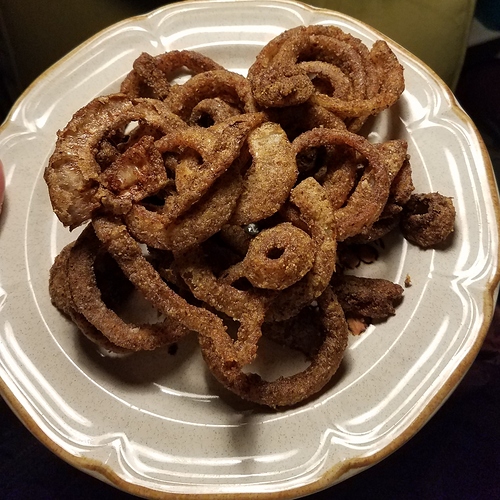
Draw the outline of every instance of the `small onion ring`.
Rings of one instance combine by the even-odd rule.
[[[311,363],[304,371],[287,377],[281,377],[273,381],[265,381],[257,373],[244,373],[238,365],[228,365],[210,336],[200,336],[200,345],[204,359],[212,373],[221,384],[244,399],[274,408],[294,405],[315,394],[321,390],[337,370],[343,357],[344,352],[347,345],[348,331],[347,324],[342,309],[331,289],[327,288],[318,299],[322,325],[326,333],[325,339],[312,358]]]
[[[171,110],[185,121],[190,122],[194,108],[201,102],[206,99],[218,98],[227,103],[240,109],[240,113],[253,113],[257,112],[257,107],[253,97],[250,85],[247,79],[241,75],[224,69],[202,72],[194,76],[183,84],[173,88],[165,102],[166,102]]]
[[[312,268],[301,280],[281,292],[272,302],[266,316],[266,321],[283,321],[293,316],[323,293],[328,284],[335,269],[337,244],[335,236],[336,232],[332,208],[326,196],[325,190],[311,177],[307,177],[293,189],[290,198],[291,202],[297,206],[302,220],[311,234],[315,248],[314,262]]]
[[[190,125],[198,125],[205,127],[218,123],[236,115],[241,114],[241,111],[237,107],[226,102],[218,97],[213,98],[207,98],[202,100],[193,107],[188,123]]]

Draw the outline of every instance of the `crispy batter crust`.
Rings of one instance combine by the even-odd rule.
[[[366,263],[377,258],[377,252],[361,251],[399,225],[408,240],[427,248],[444,240],[453,229],[455,214],[451,200],[438,194],[415,195],[407,143],[397,139],[374,145],[358,132],[367,119],[395,103],[404,89],[403,69],[386,43],[378,40],[369,50],[361,41],[333,26],[310,26],[290,29],[269,42],[260,52],[246,77],[226,70],[206,56],[193,51],[173,51],[155,56],[140,54],[121,86],[121,93],[97,98],[82,108],[58,134],[56,145],[44,174],[54,211],[64,225],[72,228],[90,222],[78,238],[58,255],[50,272],[49,292],[54,305],[72,320],[85,335],[104,349],[130,353],[176,343],[190,332],[196,333],[204,360],[217,380],[243,399],[274,408],[299,404],[322,390],[340,366],[347,345],[348,333],[361,334],[370,322],[383,320],[394,314],[404,289],[384,279],[370,279],[343,275],[350,254]],[[261,336],[305,353],[311,363],[306,369],[293,375],[265,381],[259,373],[248,373],[261,351]],[[144,296],[161,319],[151,324],[127,321],[117,312],[130,292]],[[190,74],[184,84],[175,83],[179,70]]]

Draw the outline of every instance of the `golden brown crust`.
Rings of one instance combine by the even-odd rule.
[[[405,206],[401,222],[401,229],[406,239],[415,244],[423,248],[431,248],[443,243],[447,240],[454,230],[456,212],[451,198],[444,196],[436,192],[435,193],[417,194],[412,195]]]
[[[70,228],[91,221],[74,243],[64,248],[50,271],[49,290],[53,303],[99,346],[124,352],[151,349],[179,341],[191,331],[198,336],[202,355],[216,379],[243,399],[274,408],[298,404],[321,391],[339,367],[347,345],[348,332],[361,334],[372,320],[382,320],[393,314],[404,289],[386,280],[343,276],[349,254],[366,263],[378,258],[375,251],[366,259],[368,243],[377,240],[401,222],[409,240],[426,245],[447,233],[454,214],[450,200],[435,194],[415,198],[407,142],[398,139],[375,145],[357,132],[366,119],[396,102],[404,88],[403,69],[386,43],[377,41],[371,49],[352,36],[333,26],[312,26],[289,29],[265,46],[245,77],[226,70],[207,57],[192,51],[173,51],[157,56],[142,53],[121,85],[122,93],[99,97],[78,111],[58,136],[56,148],[44,173],[55,214]],[[261,335],[306,354],[310,361],[308,368],[293,375],[269,381],[249,370],[262,351]],[[113,290],[132,290],[149,302],[161,321],[150,323],[124,321],[114,304],[122,304],[125,297]],[[174,83],[179,68],[192,74],[183,84]]]

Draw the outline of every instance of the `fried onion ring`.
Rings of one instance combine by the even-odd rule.
[[[162,323],[138,325],[126,323],[102,301],[101,295],[97,286],[93,267],[100,247],[100,243],[96,236],[90,224],[79,237],[70,252],[68,260],[68,279],[72,297],[77,310],[98,330],[110,340],[114,345],[135,351],[142,350],[149,350],[176,342],[187,334],[188,330],[174,319],[168,317]]]
[[[370,227],[378,218],[388,200],[390,184],[387,169],[378,149],[361,136],[345,131],[318,128],[304,133],[294,140],[293,145],[298,155],[305,148],[317,147],[327,145],[346,145],[352,148],[366,159],[368,165],[346,205],[335,211],[335,219],[337,227],[337,239],[341,241],[360,232],[363,228]]]
[[[266,321],[282,321],[288,319],[298,313],[303,307],[307,306],[320,295],[327,287],[335,268],[337,246],[335,237],[336,231],[332,209],[324,190],[312,177],[308,177],[292,190],[290,200],[298,209],[301,217],[311,235],[315,248],[314,262],[309,272],[298,282],[286,289],[275,298],[270,307],[266,316]]]
[[[204,359],[213,375],[227,388],[244,399],[274,408],[294,405],[315,394],[321,390],[337,370],[340,364],[347,344],[348,332],[346,320],[339,304],[331,289],[327,288],[318,299],[320,320],[325,333],[325,339],[313,357],[308,368],[301,372],[287,377],[281,377],[272,381],[265,381],[257,373],[244,373],[237,364],[229,365],[221,355],[219,350],[210,336],[200,336],[200,344]]]
[[[403,68],[385,41],[376,41],[370,52],[361,41],[333,26],[301,26],[287,30],[270,41],[260,52],[247,73],[257,102],[264,107],[279,107],[297,105],[309,100],[326,108],[343,118],[351,120],[349,126],[352,131],[358,131],[367,116],[373,115],[394,104],[404,90]],[[320,81],[315,86],[315,80]]]
[[[241,337],[247,339],[245,343],[246,349],[241,345],[235,344],[229,334],[221,318],[207,309],[190,304],[170,287],[165,282],[154,268],[144,257],[140,246],[130,235],[126,227],[119,220],[108,217],[95,217],[92,222],[97,235],[108,251],[117,262],[127,277],[153,306],[168,317],[178,321],[190,330],[198,332],[200,338],[209,338],[211,343],[216,346],[217,353],[224,366],[240,366],[246,363],[253,355],[255,339],[251,332],[257,332],[257,337],[260,337],[260,328],[254,329],[255,322],[245,326],[241,333]],[[247,353],[250,346],[250,354]]]
[[[435,193],[417,194],[413,194],[405,205],[401,222],[401,230],[406,239],[412,243],[424,248],[432,248],[444,242],[454,231],[456,212],[451,198],[436,192]]]
[[[160,249],[171,249],[171,237],[166,228],[186,212],[204,196],[219,177],[236,161],[248,134],[264,120],[264,114],[252,113],[237,116],[207,129],[193,127],[168,134],[154,144],[161,153],[180,151],[187,155],[188,160],[181,164],[179,175],[176,170],[176,191],[165,198],[163,205],[155,210],[148,210],[143,204],[134,204],[125,218],[128,227],[136,239],[152,247]]]
[[[102,139],[108,134],[134,121],[144,122],[165,133],[185,126],[185,124],[160,101],[149,99],[130,99],[124,95],[116,94],[96,98],[76,113],[66,127],[59,132],[55,149],[44,172],[44,178],[47,184],[54,212],[65,226],[75,228],[91,218],[93,214],[101,205],[101,198],[107,194],[99,184],[101,169],[95,158],[95,150]]]
[[[228,358],[228,354],[238,366],[244,366],[248,364],[255,358],[258,341],[262,335],[261,328],[265,315],[267,299],[265,294],[239,290],[230,284],[216,278],[202,255],[199,247],[190,251],[176,254],[175,259],[177,269],[195,297],[240,323],[238,328],[236,341],[230,346],[231,352],[226,347],[224,356]]]
[[[161,244],[156,246],[165,247],[175,252],[182,251],[205,241],[211,236],[220,231],[231,217],[243,187],[241,181],[241,176],[237,168],[231,166],[231,169],[223,174],[216,180],[204,197],[190,209],[161,231]]]
[[[369,116],[375,115],[394,104],[398,99],[402,93],[405,87],[403,74],[403,68],[386,42],[378,39],[374,44],[369,54],[369,58],[375,69],[381,76],[379,79],[379,87],[375,95],[344,100],[335,96],[330,96],[321,93],[317,93],[312,96],[312,102],[320,105],[340,116],[347,118]],[[356,128],[359,130],[359,124]]]
[[[60,310],[65,316],[69,317],[85,337],[108,352],[125,353],[130,351],[115,345],[89,322],[87,320],[84,315],[78,312],[72,296],[68,278],[68,264],[70,252],[75,243],[74,241],[64,247],[56,257],[53,264],[50,269],[49,280],[49,295],[54,306]]]
[[[307,233],[289,223],[281,223],[271,228],[265,229],[254,238],[250,240],[248,251],[244,259],[239,263],[229,268],[224,274],[223,279],[228,282],[234,282],[243,277],[247,278],[254,287],[275,290],[282,290],[292,285],[301,279],[311,269],[314,259],[314,250],[311,239]]]
[[[231,223],[241,225],[257,222],[276,213],[286,200],[296,181],[298,173],[293,149],[285,133],[279,124],[266,122],[249,133],[248,140],[248,145],[253,161],[246,174],[244,180],[243,191],[232,216]]]
[[[229,365],[239,362],[239,354],[235,349],[233,342],[221,318],[204,308],[189,303],[169,286],[151,264],[144,256],[141,247],[130,235],[126,227],[120,220],[110,217],[97,216],[93,219],[92,224],[99,239],[110,254],[116,261],[127,277],[153,306],[168,317],[177,321],[190,330],[197,332],[204,337],[211,338],[218,350],[222,359]]]
[[[207,127],[225,120],[233,116],[235,116],[241,113],[240,109],[236,106],[228,103],[218,97],[213,98],[207,98],[202,100],[193,107],[188,123],[190,125],[199,125],[206,128]]]
[[[133,63],[133,68],[123,81],[121,85],[120,91],[132,98],[143,97],[165,99],[169,93],[172,86],[172,81],[177,72],[185,68],[192,73],[196,74],[207,71],[223,69],[224,68],[208,57],[201,54],[195,51],[185,50],[178,51],[174,50],[156,56],[152,56],[146,53],[142,53]]]
[[[188,123],[194,123],[196,119],[193,115],[194,108],[204,100],[217,98],[230,105],[239,109],[240,113],[253,113],[257,112],[257,107],[248,80],[242,75],[222,69],[198,73],[182,85],[177,86],[173,88],[165,102],[167,103],[170,109]]]
[[[377,145],[387,169],[390,182],[391,182],[389,196],[386,204],[378,219],[370,226],[362,229],[355,235],[346,240],[351,243],[367,243],[380,239],[394,229],[399,225],[403,207],[409,199],[414,188],[411,176],[411,167],[407,153],[407,145],[406,141],[398,140],[393,140]]]

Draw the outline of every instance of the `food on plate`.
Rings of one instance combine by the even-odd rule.
[[[401,230],[407,240],[423,248],[430,248],[440,244],[447,240],[449,236],[453,231],[456,212],[451,198],[436,192],[437,193],[412,194],[408,201],[404,207],[401,224]]]
[[[313,26],[301,26],[287,30],[270,41],[259,53],[255,61],[249,69],[248,74],[255,98],[260,105],[267,108],[294,106],[308,101],[319,105],[341,117],[351,131],[357,132],[369,116],[375,115],[395,103],[404,89],[403,68],[386,42],[378,40],[370,50],[358,39],[336,27],[315,25]]]
[[[357,168],[355,174],[359,175],[359,166],[365,163],[362,175],[353,187],[352,192],[345,192],[343,197],[339,200],[338,192],[333,188],[334,192],[330,194],[333,203],[338,203],[334,216],[338,240],[343,242],[346,238],[356,235],[362,230],[372,226],[379,217],[388,199],[390,184],[388,171],[380,153],[380,149],[373,145],[360,135],[350,132],[324,128],[316,128],[302,134],[295,139],[293,143],[297,156],[306,148],[320,148],[326,146],[337,146],[341,148],[341,154],[350,154],[355,156],[354,160],[349,163]]]
[[[226,388],[245,400],[275,408],[299,404],[321,391],[337,371],[347,347],[349,334],[360,335],[373,321],[384,321],[394,315],[403,295],[403,287],[384,278],[367,278],[353,275],[351,262],[373,262],[378,254],[370,245],[398,227],[409,241],[425,248],[437,245],[453,232],[455,213],[451,199],[435,193],[415,195],[408,145],[402,138],[373,143],[360,130],[368,118],[395,104],[404,89],[403,69],[386,42],[378,41],[369,49],[361,41],[333,26],[293,27],[268,43],[257,56],[246,77],[230,71],[196,51],[173,51],[158,55],[140,54],[117,93],[98,97],[79,110],[60,132],[44,174],[55,215],[70,229],[85,225],[79,236],[58,254],[49,274],[49,291],[53,304],[73,321],[87,338],[108,351],[131,353],[180,343],[188,335],[196,335],[204,360],[215,378]],[[306,369],[268,381],[253,369],[262,347],[261,337],[303,353],[309,359]],[[124,314],[131,303],[140,303],[155,312],[154,320],[137,321]],[[178,73],[188,73],[188,79],[176,80]]]
[[[187,70],[192,74],[196,74],[212,70],[220,70],[224,69],[223,67],[211,59],[195,51],[183,50],[175,50],[154,56],[147,53],[143,53],[133,62],[133,68],[126,77],[121,84],[120,91],[132,98],[139,97],[150,97],[158,99],[164,99],[168,94],[172,86],[172,82],[175,78],[176,72],[183,70]]]
[[[221,69],[200,73],[195,75],[183,84],[172,87],[165,101],[171,110],[189,124],[203,123],[213,123],[217,121],[238,114],[257,112],[257,107],[252,92],[251,87],[247,79],[241,75],[230,71]],[[199,111],[203,102],[213,103],[214,99],[218,104],[216,113],[209,113],[207,109],[205,115]],[[213,105],[205,108],[213,108]],[[222,109],[226,113],[221,113]]]
[[[2,162],[0,160],[0,212],[1,214],[4,199],[5,187],[5,179]]]
[[[162,101],[155,99],[131,99],[124,95],[118,94],[108,96],[98,97],[77,112],[65,128],[59,132],[55,149],[44,172],[44,178],[47,184],[54,212],[65,226],[74,228],[89,220],[95,211],[101,207],[102,199],[112,195],[103,185],[101,177],[102,170],[95,153],[103,140],[112,141],[112,134],[123,134],[123,127],[134,121],[145,124],[163,134],[186,125],[179,117],[173,114]],[[140,170],[137,164],[135,171]]]

